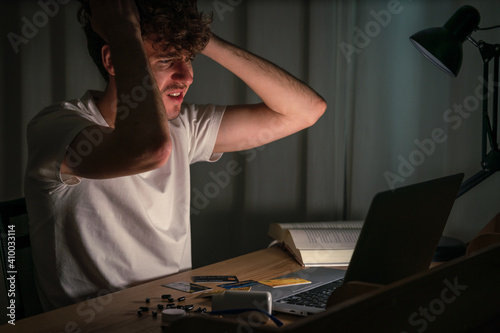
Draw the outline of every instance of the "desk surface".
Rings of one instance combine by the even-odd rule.
[[[203,267],[173,275],[127,289],[28,318],[17,321],[15,326],[7,324],[0,328],[2,332],[111,332],[120,332],[161,331],[161,311],[157,318],[153,318],[151,311],[160,303],[166,304],[168,302],[160,300],[162,294],[171,294],[175,299],[177,304],[190,304],[210,310],[210,299],[199,297],[199,294],[189,294],[161,286],[167,283],[183,281],[190,282],[191,276],[202,275],[235,275],[241,280],[253,279],[260,280],[271,278],[296,271],[302,268],[287,252],[277,247],[272,247]],[[279,317],[285,324],[302,319],[299,317],[280,313]],[[148,306],[152,309],[140,316],[137,312],[140,306]],[[223,288],[216,287],[216,283],[203,283],[215,290]],[[186,296],[186,301],[177,302],[177,297]],[[150,303],[146,304],[146,298],[150,298]]]
[[[500,277],[500,242],[429,270],[411,276],[329,307],[326,311],[307,317],[297,317],[282,314],[278,316],[285,324],[284,330],[294,333],[328,331],[333,327],[339,332],[366,332],[371,331],[390,332],[414,331],[418,321],[412,319],[423,306],[433,313],[432,321],[424,321],[428,332],[463,332],[465,328],[478,328],[474,332],[500,332],[500,310],[497,305],[500,295],[498,284]],[[241,279],[267,279],[299,270],[301,266],[285,251],[276,247],[259,251],[211,265],[177,274],[121,291],[89,300],[43,314],[17,321],[15,326],[7,324],[0,328],[0,332],[161,332],[161,317],[153,318],[151,314],[146,312],[140,317],[137,313],[138,307],[147,305],[145,298],[150,297],[152,307],[160,303],[162,294],[170,293],[174,297],[187,296],[183,303],[210,308],[209,300],[163,287],[162,284],[180,281],[190,281],[193,275],[236,275]],[[215,332],[226,331],[224,327],[241,331],[240,322],[219,320],[210,316],[194,316],[189,320],[183,320],[176,323],[173,328],[180,332],[205,331]],[[276,331],[272,323],[268,322],[265,327],[252,327],[259,331]],[[422,324],[423,317],[419,317],[418,325]]]

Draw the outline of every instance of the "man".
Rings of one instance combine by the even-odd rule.
[[[200,161],[215,161],[225,152],[249,149],[289,135],[315,123],[325,110],[327,104],[314,91],[276,66],[211,34],[206,17],[198,13],[195,1],[166,1],[148,0],[136,1],[85,1],[81,15],[87,35],[90,53],[107,81],[105,92],[88,91],[81,99],[65,102],[46,108],[31,121],[28,130],[29,155],[25,187],[40,297],[45,310],[52,309],[97,296],[106,291],[114,291],[191,268],[191,250],[189,214],[190,200],[189,164]],[[263,99],[261,104],[232,106],[194,105],[182,102],[194,78],[190,59],[200,51],[238,76]],[[258,135],[263,130],[273,135]]]

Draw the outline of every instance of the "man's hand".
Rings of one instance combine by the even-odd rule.
[[[91,22],[93,30],[103,38],[106,42],[110,43],[112,38],[118,35],[130,35],[130,33],[140,33],[140,18],[136,4],[134,0],[127,0],[123,1],[117,0],[90,0],[90,5],[92,13]]]

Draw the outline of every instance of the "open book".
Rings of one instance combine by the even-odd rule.
[[[341,266],[348,265],[352,255],[364,221],[338,221],[336,222],[286,223],[273,223],[269,225],[268,235],[288,250],[302,265],[307,267],[316,266]]]

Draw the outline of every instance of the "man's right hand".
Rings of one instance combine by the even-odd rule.
[[[136,4],[134,0],[90,0],[90,5],[92,14],[91,19],[91,23],[93,30],[103,38],[106,42],[111,43],[114,37],[121,34],[126,36],[135,33],[140,33],[140,16]]]

